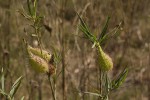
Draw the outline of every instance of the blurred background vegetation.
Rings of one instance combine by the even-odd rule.
[[[125,82],[122,87],[110,94],[110,100],[150,100],[150,84],[149,86],[150,78],[150,18],[150,0],[38,0],[38,13],[44,17],[42,21],[41,36],[42,45],[46,50],[53,51],[53,47],[58,51],[61,57],[61,61],[58,65],[58,72],[65,67],[64,74],[61,74],[57,82],[57,90],[58,100],[94,100],[94,96],[82,95],[78,93],[79,90],[86,91],[95,91],[98,85],[97,82],[97,69],[96,54],[96,50],[91,47],[92,44],[85,39],[83,37],[82,33],[78,29],[79,20],[77,15],[76,15],[75,11],[79,12],[87,23],[95,35],[99,34],[106,20],[107,16],[111,17],[108,28],[108,31],[111,30],[122,21],[124,22],[123,26],[123,30],[118,37],[112,39],[103,44],[104,50],[112,57],[114,64],[113,70],[109,73],[112,78],[118,75],[124,67],[129,67],[129,73],[127,78]],[[50,88],[47,81],[46,77],[42,74],[38,74],[31,70],[27,61],[27,57],[24,49],[23,38],[28,39],[29,44],[33,45],[35,48],[37,45],[37,39],[33,36],[28,37],[28,34],[32,34],[34,32],[30,25],[31,23],[21,15],[18,11],[23,11],[22,8],[27,11],[27,4],[26,0],[0,0],[0,70],[3,66],[5,75],[5,85],[6,90],[9,90],[13,83],[19,76],[23,75],[24,78],[20,87],[15,96],[15,100],[19,100],[23,96],[25,96],[25,100],[47,100],[51,98]]]

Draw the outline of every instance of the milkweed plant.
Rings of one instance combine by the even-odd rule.
[[[40,31],[42,26],[41,21],[42,23],[43,18],[44,17],[39,14],[37,14],[37,0],[35,0],[32,2],[29,0],[27,0],[28,12],[25,12],[23,8],[23,11],[20,11],[18,12],[22,15],[33,24],[29,25],[33,28],[34,32],[33,34],[29,34],[30,36],[35,37],[38,42],[38,47],[36,48],[31,46],[25,38],[23,40],[24,43],[26,48],[28,60],[29,61],[29,65],[35,72],[39,73],[43,73],[47,75],[48,77],[48,79],[52,93],[52,96],[53,100],[56,100],[56,69],[57,56],[56,52],[52,53],[47,51],[48,50],[43,49],[41,43],[42,45],[41,36],[41,31]]]
[[[110,19],[108,16],[105,24],[103,28],[101,34],[100,32],[99,36],[95,36],[89,29],[89,27],[87,25],[78,13],[76,12],[78,16],[80,21],[79,28],[84,34],[85,37],[93,44],[92,47],[92,48],[96,48],[98,57],[98,64],[99,64],[98,68],[100,71],[100,75],[99,73],[100,80],[99,85],[100,83],[100,88],[98,93],[94,93],[89,91],[88,92],[82,91],[80,92],[92,95],[98,96],[100,100],[107,100],[109,99],[109,95],[112,90],[116,89],[121,86],[122,82],[123,83],[127,76],[128,72],[128,68],[125,68],[119,75],[116,79],[111,80],[108,75],[108,74],[113,68],[113,64],[112,59],[102,48],[101,44],[105,41],[117,35],[121,32],[122,28],[122,22],[119,23],[111,32],[107,33],[108,23]]]

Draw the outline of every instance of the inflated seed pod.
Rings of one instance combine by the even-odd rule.
[[[108,71],[112,69],[113,67],[113,63],[111,57],[104,52],[100,46],[101,45],[98,45],[98,49],[99,53],[98,58],[99,56],[99,64],[102,70],[104,71]]]
[[[40,48],[34,48],[28,45],[27,49],[29,54],[30,51],[31,53],[42,58],[48,62],[51,58],[52,55],[47,51],[39,49]]]
[[[29,53],[29,62],[31,66],[36,72],[43,73],[49,73],[49,66],[47,62],[42,58],[41,58],[38,56],[34,55],[31,53]]]

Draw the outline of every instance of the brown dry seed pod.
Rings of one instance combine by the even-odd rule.
[[[49,62],[49,74],[52,75],[56,73],[56,68],[54,64],[54,56],[53,54]]]

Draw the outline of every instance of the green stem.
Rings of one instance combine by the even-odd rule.
[[[101,66],[99,66],[99,78],[100,84],[99,82],[100,86],[100,94],[102,95],[102,99],[101,97],[100,100],[106,100],[103,98],[104,96],[104,92],[103,94],[104,90],[103,92],[104,87],[103,89],[104,76],[104,72],[101,68]],[[97,50],[99,55],[97,55],[101,58],[104,58],[102,57],[103,55],[103,51],[99,43],[96,43]]]
[[[100,94],[103,95],[102,86],[102,81],[103,83],[102,78],[103,74],[101,68],[100,71]]]
[[[98,51],[99,55],[101,56],[103,52],[103,51],[99,43],[96,44]]]
[[[53,99],[53,100],[57,100],[56,99],[55,91],[52,85],[52,81],[50,75],[48,73],[48,80],[51,88]]]

